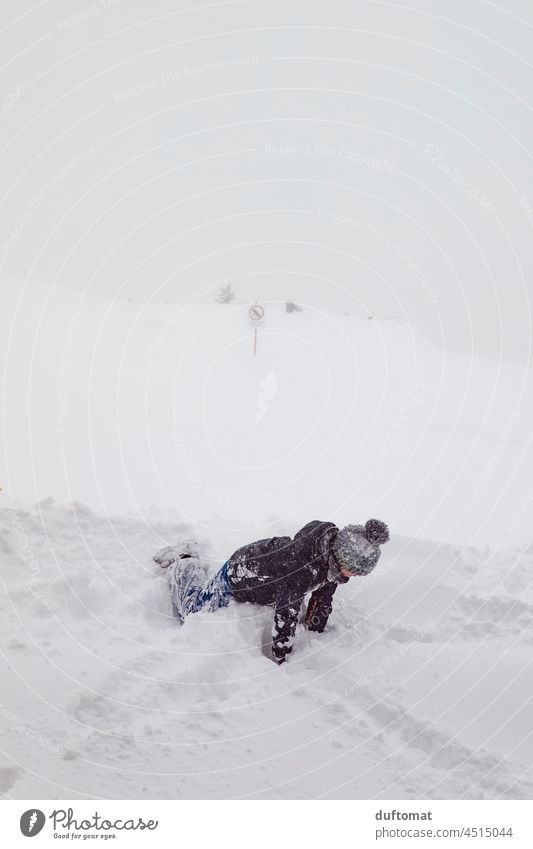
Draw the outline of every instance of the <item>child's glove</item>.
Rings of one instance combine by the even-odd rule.
[[[328,618],[328,612],[321,610],[317,598],[311,600],[311,601],[306,612],[305,621],[305,626],[307,630],[322,633]]]
[[[179,550],[174,546],[166,546],[155,554],[152,559],[156,563],[162,568],[165,569],[172,563],[179,559]]]

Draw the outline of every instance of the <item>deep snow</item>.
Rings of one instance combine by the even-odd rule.
[[[192,615],[181,627],[168,614],[168,589],[162,571],[149,560],[160,544],[191,528],[153,518],[99,518],[81,505],[67,508],[45,503],[30,511],[11,515],[2,510],[2,632],[3,658],[1,788],[9,797],[200,798],[410,798],[531,798],[533,747],[530,719],[533,678],[531,664],[533,594],[530,583],[533,551],[510,550],[503,556],[395,536],[373,576],[340,587],[329,627],[321,636],[299,628],[291,661],[279,669],[267,658],[272,611],[235,603],[214,613]],[[203,548],[213,567],[225,545],[215,534],[212,548]]]
[[[2,663],[0,791],[13,798],[73,797],[450,798],[531,797],[532,589],[530,448],[531,374],[517,367],[448,354],[419,339],[407,324],[312,311],[285,316],[280,305],[267,305],[267,321],[254,359],[245,306],[137,304],[89,297],[80,302],[66,290],[5,284],[0,292],[4,490],[0,495],[1,637]],[[181,628],[168,614],[168,588],[151,555],[183,534],[197,536],[213,572],[240,544],[273,533],[292,533],[308,520],[363,521],[373,514],[388,521],[393,535],[374,574],[339,589],[327,631],[321,636],[299,629],[292,660],[280,669],[268,659],[272,611],[245,605],[190,617]]]

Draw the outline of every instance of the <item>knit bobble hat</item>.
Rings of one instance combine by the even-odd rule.
[[[389,540],[389,532],[387,526],[379,520],[371,519],[364,525],[348,525],[338,532],[332,547],[333,555],[337,563],[341,568],[353,574],[361,575],[368,574],[375,566],[380,556],[379,545]]]

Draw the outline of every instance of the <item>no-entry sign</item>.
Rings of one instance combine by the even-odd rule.
[[[261,325],[264,319],[265,311],[264,307],[260,304],[257,303],[249,307],[248,314],[249,321],[251,325],[256,327]]]

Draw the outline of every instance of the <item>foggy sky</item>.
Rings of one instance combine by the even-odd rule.
[[[267,2],[179,3],[162,0],[153,2],[20,3],[5,16],[0,36],[2,58],[2,173],[0,277],[38,280],[121,298],[189,302],[211,300],[216,281],[231,277],[242,301],[291,298],[317,307],[376,317],[398,316],[444,347],[529,364],[531,251],[533,218],[531,47],[533,12],[525,0],[495,4],[480,1],[382,2]]]

